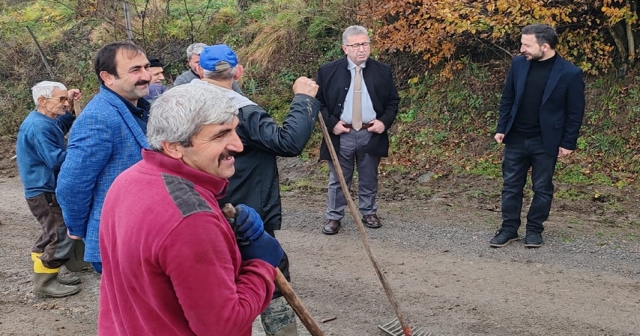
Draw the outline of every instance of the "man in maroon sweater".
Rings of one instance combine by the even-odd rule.
[[[151,150],[142,150],[142,160],[118,176],[107,193],[102,213],[100,228],[100,248],[103,266],[100,294],[98,335],[191,335],[250,336],[252,322],[271,302],[277,266],[283,255],[278,242],[263,230],[263,224],[256,212],[245,206],[238,207],[246,214],[237,217],[238,229],[235,233],[221,212],[217,200],[225,194],[229,179],[234,173],[234,154],[242,151],[243,146],[236,132],[238,111],[230,101],[213,86],[187,84],[168,91],[156,100],[150,112],[147,135]],[[238,247],[236,237],[248,243]]]

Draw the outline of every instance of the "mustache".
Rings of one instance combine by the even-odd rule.
[[[226,150],[222,152],[219,158],[219,161],[226,159],[230,157],[234,157],[239,154],[239,152]]]
[[[137,86],[146,85],[150,83],[150,81],[139,80],[141,81],[137,81],[135,84],[135,86]]]

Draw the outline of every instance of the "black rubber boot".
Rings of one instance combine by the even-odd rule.
[[[62,277],[59,272],[56,279],[58,283],[65,285],[75,285],[81,283],[81,279],[78,277],[70,275],[63,277]]]

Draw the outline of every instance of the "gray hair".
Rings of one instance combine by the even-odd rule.
[[[190,45],[189,45],[186,51],[187,56],[187,60],[190,60],[193,55],[200,55],[205,47],[207,47],[207,45],[203,43],[194,43]]]
[[[152,103],[147,128],[147,137],[151,148],[156,151],[162,151],[162,142],[178,143],[184,147],[192,147],[192,138],[198,134],[204,125],[223,124],[232,121],[239,111],[232,102],[218,89],[212,85],[193,84],[189,83],[172,88],[161,95]]]
[[[49,81],[43,81],[38,83],[31,88],[32,92],[32,96],[35,104],[38,105],[38,97],[50,97],[55,89],[64,90],[68,90],[62,83]]]
[[[342,44],[345,45],[348,43],[347,39],[352,36],[363,35],[367,35],[368,37],[368,33],[367,29],[362,26],[356,25],[352,25],[345,29],[342,36]]]
[[[237,67],[232,67],[234,68],[223,69],[225,70],[211,71],[203,69],[202,68],[204,78],[215,80],[228,80],[233,79],[235,75],[237,72]]]

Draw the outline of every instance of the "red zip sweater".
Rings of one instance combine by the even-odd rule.
[[[160,153],[142,150],[143,160],[125,171],[117,177],[107,194],[102,213],[100,227],[100,249],[103,265],[100,293],[98,335],[193,335],[250,336],[252,322],[269,304],[274,288],[275,268],[261,260],[242,261],[233,232],[220,210],[216,199],[223,196],[228,182],[189,167],[180,161],[168,157]]]

